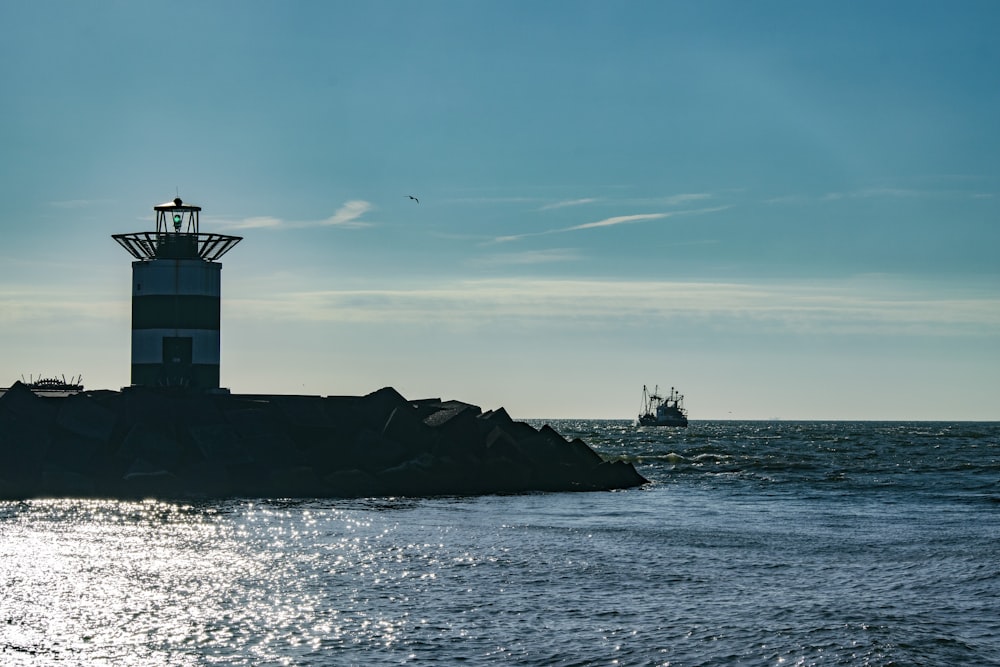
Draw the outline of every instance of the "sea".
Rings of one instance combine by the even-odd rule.
[[[453,497],[298,500],[248,498],[217,502],[38,500],[0,503],[0,665],[562,665],[755,665],[1000,666],[1000,423],[692,421],[687,430],[636,426],[628,421],[548,420],[563,436],[581,438],[608,459],[631,461],[651,484],[623,491]]]

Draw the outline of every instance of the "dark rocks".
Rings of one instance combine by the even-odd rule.
[[[107,442],[111,435],[117,418],[116,414],[85,394],[78,394],[63,398],[59,403],[59,409],[56,424],[69,433],[100,442]]]
[[[436,399],[407,400],[389,386],[362,397],[211,395],[133,388],[118,392],[88,392],[64,398],[42,398],[18,382],[0,398],[0,498],[53,497],[171,498],[274,497],[336,497],[466,495],[544,491],[579,491],[630,488],[646,483],[630,463],[605,461],[580,439],[569,441],[547,425],[539,429],[512,419],[503,408],[485,413],[469,403]]]

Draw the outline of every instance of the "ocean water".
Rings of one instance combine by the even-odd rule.
[[[693,422],[687,430],[638,429],[626,421],[550,421],[566,437],[581,437],[606,457],[630,460],[652,483],[646,488],[615,492],[335,501],[240,500],[202,504],[59,500],[0,503],[0,664],[5,665],[902,665],[1000,665],[1000,423]]]

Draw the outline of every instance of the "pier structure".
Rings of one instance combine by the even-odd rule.
[[[200,207],[178,199],[155,206],[156,230],[111,235],[133,257],[132,276],[131,386],[185,387],[197,390],[218,390],[220,386],[221,257],[241,241],[243,237],[201,232],[199,228]]]

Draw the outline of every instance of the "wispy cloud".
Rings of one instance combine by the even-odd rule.
[[[659,200],[662,204],[673,206],[699,201],[703,201],[712,198],[712,195],[705,193],[683,193],[685,194],[672,195]]]
[[[406,288],[315,290],[296,288],[303,283],[301,277],[288,275],[276,281],[273,275],[244,282],[227,291],[226,320],[260,320],[293,324],[298,322],[365,323],[395,326],[413,323],[467,329],[507,322],[546,327],[585,323],[587,327],[620,329],[623,320],[638,326],[688,323],[700,329],[814,335],[993,336],[1000,327],[1000,297],[993,291],[955,291],[949,288],[931,289],[925,284],[908,285],[877,276],[859,277],[855,280],[801,284],[776,283],[517,278],[443,281]],[[112,299],[94,299],[92,289],[41,288],[33,285],[8,285],[0,290],[0,324],[18,335],[64,328],[67,321],[90,328],[110,322],[127,327],[129,304],[127,293]],[[525,264],[576,259],[574,249],[496,255],[494,261]]]
[[[713,198],[713,194],[705,193],[684,193],[661,197],[631,198],[608,200],[610,199],[591,197],[559,201],[540,206],[539,211],[550,210],[585,205],[609,202],[633,206],[679,206]]]
[[[264,216],[253,217],[234,222],[220,222],[220,226],[231,230],[244,229],[292,229],[331,226],[354,229],[372,226],[372,223],[360,219],[364,214],[373,209],[373,205],[369,202],[362,200],[351,200],[342,205],[333,215],[325,219],[316,221],[287,221],[278,217]]]
[[[555,231],[562,232],[566,232],[587,229],[612,226],[670,217],[677,213],[652,213],[650,214],[641,214],[612,217],[597,221],[574,226]]]
[[[709,193],[682,193],[673,195],[644,197],[628,197],[613,199],[603,199],[598,201],[613,203],[621,205],[658,207],[667,206],[673,207],[713,199],[717,199],[720,195]]]
[[[117,319],[127,322],[129,310],[128,301],[121,300],[93,298],[93,290],[81,288],[73,289],[66,287],[43,287],[27,285],[11,285],[0,290],[0,323],[7,325],[25,323],[42,328],[47,326],[64,327],[67,320],[77,325],[87,322],[104,322]]]
[[[951,335],[992,335],[1000,325],[1000,301],[994,296],[929,294],[922,290],[860,280],[852,284],[816,284],[807,286],[782,284],[595,280],[511,279],[450,282],[424,288],[310,291],[284,293],[264,299],[256,297],[230,299],[229,310],[235,318],[383,323],[435,322],[442,326],[472,327],[490,326],[498,320],[557,325],[564,321],[586,322],[589,327],[620,327],[622,320],[647,325],[653,322],[689,322],[701,327],[798,334]]]
[[[898,188],[880,187],[875,187],[846,192],[834,192],[825,194],[821,199],[829,201],[831,200],[854,199],[887,198],[910,198],[915,197],[926,196],[930,193],[924,191],[918,190]]]
[[[254,217],[248,218],[236,223],[227,226],[234,229],[248,229],[271,228],[283,227],[286,223],[280,218],[264,216]]]
[[[465,264],[473,266],[488,266],[537,265],[558,262],[575,261],[581,258],[579,250],[570,248],[557,248],[544,250],[535,250],[511,253],[500,253],[468,260]]]
[[[954,197],[963,198],[992,197],[992,195],[948,190],[926,190],[907,188],[879,187],[871,187],[854,190],[829,192],[819,195],[802,193],[782,195],[764,199],[763,204],[806,204],[818,201],[823,202],[866,200],[875,199],[904,199],[927,198],[943,198]]]
[[[715,207],[675,211],[615,216],[595,221],[567,227],[527,233],[495,237],[491,243],[504,243],[516,241],[528,237],[563,233],[635,223],[668,218],[683,215],[705,214],[722,211],[730,208],[730,205]]]
[[[370,223],[363,222],[357,219],[373,208],[371,203],[363,200],[352,200],[347,202],[330,217],[320,223],[321,226],[338,226],[355,228],[369,226]]]
[[[539,210],[548,210],[564,208],[589,204],[595,203],[602,200],[595,198],[579,198],[581,199],[568,200],[551,203],[540,207]]]
[[[782,204],[796,204],[805,203],[811,201],[811,198],[805,195],[799,194],[791,194],[789,195],[782,195],[765,199],[762,203],[778,205]]]
[[[535,203],[541,200],[537,197],[514,196],[502,197],[484,197],[472,197],[450,198],[444,201],[449,203],[458,204],[488,205],[497,204],[516,204]]]

